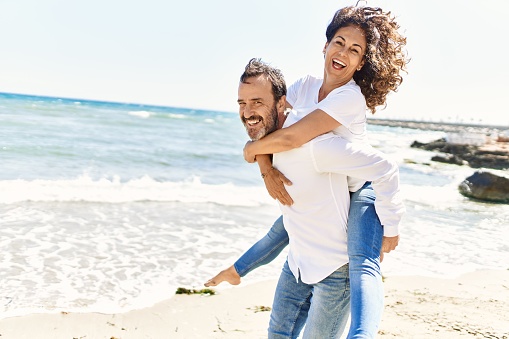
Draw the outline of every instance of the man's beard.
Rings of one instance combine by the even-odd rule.
[[[250,118],[253,119],[261,119],[260,123],[264,125],[255,130],[252,130],[251,131],[246,119],[242,119],[244,124],[247,132],[252,141],[256,141],[273,132],[277,129],[278,123],[278,115],[276,106],[275,104],[270,113],[267,117],[267,119],[263,119],[257,115]]]

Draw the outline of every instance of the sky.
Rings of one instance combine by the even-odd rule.
[[[0,92],[159,105],[236,112],[238,79],[249,59],[258,57],[282,70],[288,84],[307,74],[323,76],[323,47],[325,43],[325,29],[336,10],[347,5],[356,5],[357,1],[327,0],[197,0],[193,1],[151,0],[0,0]],[[506,17],[509,12],[509,0],[368,0],[367,5],[390,11],[401,26],[400,31],[407,37],[408,71],[398,92],[389,95],[386,109],[378,109],[375,118],[509,125],[509,113],[504,100],[509,94],[509,71],[505,63],[509,54],[509,28]]]

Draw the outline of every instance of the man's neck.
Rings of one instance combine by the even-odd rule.
[[[282,112],[278,112],[278,120],[277,129],[281,129],[286,119],[287,115],[286,111]]]

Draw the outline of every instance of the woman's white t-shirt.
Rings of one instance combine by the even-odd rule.
[[[322,101],[318,102],[318,98],[319,90],[324,80],[309,75],[298,80],[287,89],[287,102],[294,108],[288,116],[284,126],[289,126],[315,110],[320,109],[342,124],[338,127],[331,131],[351,142],[367,142],[366,127],[366,102],[360,88],[352,79],[346,84],[334,90],[330,93]]]
[[[335,89],[330,93],[322,101],[318,102],[319,90],[324,80],[309,75],[298,80],[288,88],[286,100],[293,107],[285,121],[283,127],[287,127],[293,124],[315,110],[320,109],[329,115],[342,125],[332,130],[333,133],[351,142],[356,142],[367,143],[366,124],[366,102],[360,88],[353,79],[344,85]],[[363,186],[365,181],[360,179],[348,176],[348,187],[351,192],[355,192]]]

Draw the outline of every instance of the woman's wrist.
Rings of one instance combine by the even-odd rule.
[[[245,154],[250,157],[253,158],[254,158],[258,155],[252,151],[254,151],[254,147],[252,146],[258,141],[252,141],[247,144],[246,143],[245,150]]]

